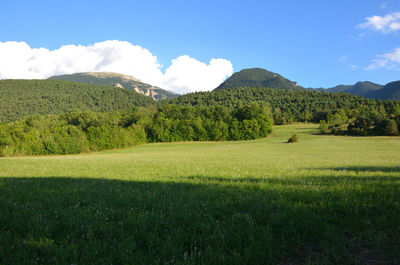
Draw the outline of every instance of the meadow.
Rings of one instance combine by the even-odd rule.
[[[316,124],[298,124],[274,127],[271,137],[257,140],[230,142],[187,142],[147,144],[125,149],[78,155],[0,158],[0,264],[283,264],[400,264],[400,137],[359,137],[320,135]],[[293,133],[299,134],[299,143],[285,143]]]

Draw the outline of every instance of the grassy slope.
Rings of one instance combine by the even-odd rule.
[[[18,158],[0,158],[0,264],[88,263],[105,264],[177,264],[181,263],[240,264],[395,264],[400,262],[400,166],[400,139],[396,137],[341,137],[313,135],[316,125],[276,126],[272,137],[261,140],[239,142],[150,144],[123,150],[84,155]],[[300,135],[300,143],[284,144],[293,132]]]

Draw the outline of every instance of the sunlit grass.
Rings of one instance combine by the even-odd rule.
[[[272,137],[255,141],[162,143],[143,145],[127,149],[80,155],[6,158],[0,159],[0,264],[111,264],[125,263],[130,264],[278,264],[393,264],[400,262],[400,177],[400,137],[342,137],[317,135],[317,125],[307,124],[275,127]],[[288,138],[295,133],[299,136],[299,143],[287,144]]]

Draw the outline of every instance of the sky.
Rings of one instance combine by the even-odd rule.
[[[366,80],[381,84],[400,80],[400,1],[351,0],[321,1],[304,0],[258,1],[254,0],[240,1],[210,0],[105,1],[62,1],[14,1],[0,1],[0,79],[19,78],[29,79],[46,78],[54,75],[93,71],[109,71],[131,75],[143,81],[181,94],[194,91],[212,90],[233,73],[245,68],[260,67],[279,74],[306,87],[330,87],[340,84],[351,84]]]

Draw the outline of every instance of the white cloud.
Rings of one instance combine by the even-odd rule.
[[[125,41],[110,40],[86,46],[80,45],[66,45],[54,50],[43,48],[31,48],[26,42],[0,42],[0,79],[12,78],[39,79],[47,78],[54,75],[67,74],[82,72],[102,71],[115,72],[133,76],[147,83],[178,93],[186,93],[196,91],[205,91],[213,89],[219,85],[224,79],[232,74],[233,68],[230,61],[223,59],[213,59],[207,64],[185,55],[172,60],[172,64],[163,73],[162,66],[158,63],[157,58],[148,50]]]
[[[359,24],[358,27],[363,28],[367,28],[382,32],[382,33],[386,33],[395,32],[400,30],[400,12],[394,12],[390,14],[386,14],[385,16],[378,16],[366,17],[366,22]]]
[[[379,68],[383,68],[399,70],[400,62],[400,46],[393,51],[382,55],[377,55],[376,57],[368,67],[366,67],[366,70],[371,70]]]
[[[208,65],[192,58],[187,55],[184,55],[172,60],[172,64],[165,72],[163,84],[164,88],[172,90],[174,88],[179,93],[184,93],[187,87],[191,87],[193,91],[198,91],[205,90],[202,88],[214,88],[224,81],[227,76],[231,75],[233,71],[232,64],[228,61],[224,59],[212,59]]]

